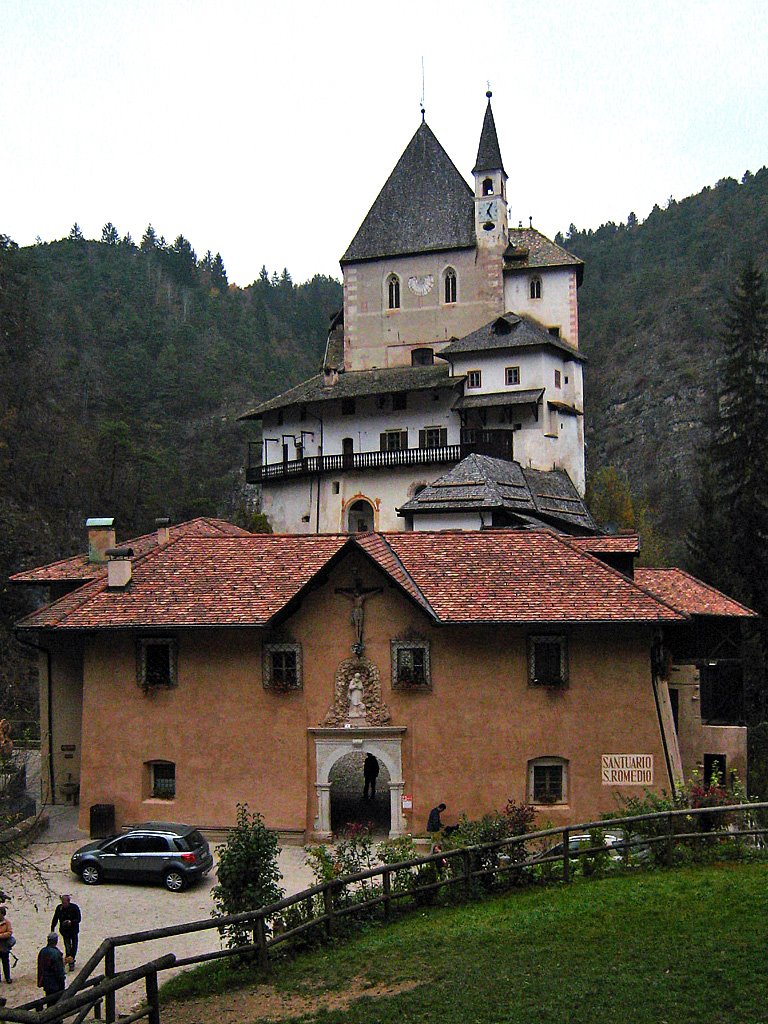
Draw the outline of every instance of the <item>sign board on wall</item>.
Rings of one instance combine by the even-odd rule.
[[[602,754],[601,759],[601,780],[603,785],[652,785],[654,772],[653,755],[649,754]]]
[[[405,810],[412,809],[413,804],[412,800],[412,796],[403,794],[402,799],[402,809]]]

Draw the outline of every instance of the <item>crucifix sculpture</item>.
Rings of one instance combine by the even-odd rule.
[[[352,601],[351,622],[355,631],[355,641],[352,645],[353,653],[360,657],[364,649],[364,603],[371,596],[382,592],[383,587],[363,587],[361,578],[355,578],[355,584],[353,588],[347,587],[335,588],[335,592],[344,596]]]

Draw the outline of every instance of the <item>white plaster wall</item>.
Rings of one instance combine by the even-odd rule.
[[[355,453],[380,450],[380,434],[387,430],[409,430],[409,447],[419,447],[419,430],[431,426],[448,428],[448,444],[458,444],[460,427],[458,416],[450,410],[456,399],[456,392],[446,389],[408,392],[406,410],[392,411],[391,396],[383,396],[386,400],[385,408],[380,408],[376,395],[356,399],[355,415],[342,415],[340,400],[308,405],[308,417],[301,422],[298,408],[285,410],[283,424],[278,427],[276,414],[272,413],[264,417],[263,434],[265,438],[278,438],[278,443],[270,442],[267,448],[269,464],[282,461],[282,435],[288,435],[288,457],[290,461],[297,457],[296,447],[291,436],[299,438],[302,430],[314,430],[314,438],[305,437],[304,456],[314,456],[320,453],[320,425],[317,418],[322,418],[323,455],[342,454],[342,440],[347,437],[353,437]]]
[[[528,315],[546,327],[560,326],[561,338],[578,349],[578,323],[576,269],[572,267],[556,267],[552,268],[539,268],[523,271],[504,272],[504,310]],[[531,299],[529,285],[532,276],[541,277],[542,286],[540,299]]]
[[[417,487],[426,485],[452,468],[455,463],[429,463],[416,466],[341,472],[320,477],[320,513],[319,533],[347,532],[348,510],[351,504],[361,499],[369,502],[374,510],[374,529],[380,530],[404,531],[406,522],[394,510],[413,497]],[[271,481],[263,486],[262,507],[276,533],[317,533],[317,479],[310,476],[296,480]],[[338,493],[334,493],[334,484],[338,484]]]

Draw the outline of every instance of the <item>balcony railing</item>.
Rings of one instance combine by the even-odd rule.
[[[429,448],[411,448],[392,450],[380,450],[347,454],[311,456],[293,460],[284,460],[264,465],[260,461],[262,447],[259,442],[250,442],[249,447],[249,458],[245,480],[252,485],[271,480],[295,479],[300,477],[359,470],[381,469],[419,465],[457,463],[468,454],[476,453],[512,460],[512,432],[468,428],[461,432],[461,443]]]

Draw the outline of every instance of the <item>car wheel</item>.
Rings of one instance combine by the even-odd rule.
[[[181,892],[185,887],[186,882],[183,874],[177,870],[168,870],[164,876],[164,883],[166,888],[172,892]]]
[[[82,881],[86,884],[90,885],[94,885],[99,883],[101,879],[101,869],[95,864],[86,864],[83,868],[81,874]]]

